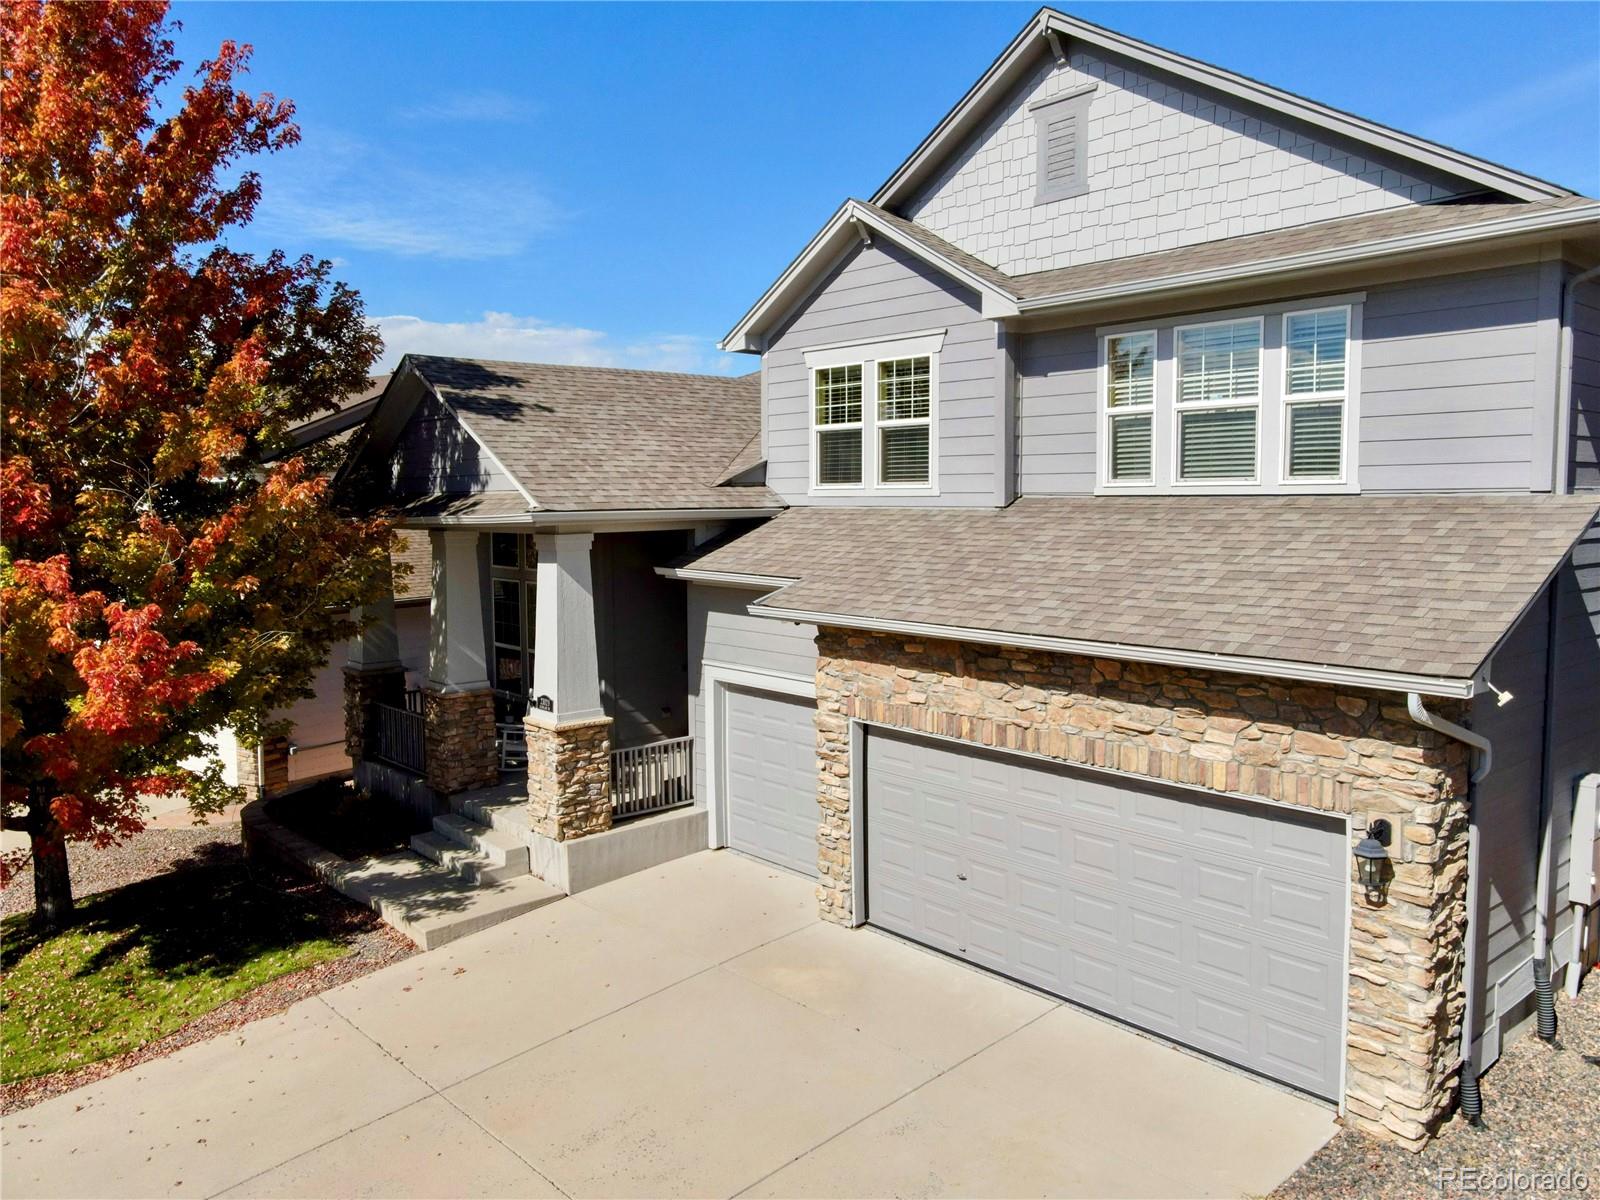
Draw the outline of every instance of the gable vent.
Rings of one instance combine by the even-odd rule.
[[[1032,109],[1038,146],[1036,203],[1044,203],[1076,196],[1088,190],[1087,151],[1088,110],[1093,90],[1082,90],[1071,94],[1035,104]]]

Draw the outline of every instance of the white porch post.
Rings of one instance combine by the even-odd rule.
[[[535,534],[537,553],[534,673],[530,717],[551,727],[605,716],[600,693],[591,557],[593,533]],[[545,711],[538,702],[547,697],[552,707]]]
[[[433,590],[430,608],[430,663],[428,688],[447,693],[489,689],[477,553],[479,532],[466,530],[436,530],[431,533]]]
[[[535,831],[558,842],[605,830],[611,826],[610,766],[610,721],[601,702],[591,555],[593,533],[535,534],[537,554],[534,675],[531,700],[525,720],[528,755],[528,795]]]
[[[423,702],[426,779],[436,792],[446,795],[495,785],[499,778],[495,741],[494,704],[487,667],[478,556],[479,532],[470,530],[448,530],[431,532],[433,593],[430,608],[430,667]]]

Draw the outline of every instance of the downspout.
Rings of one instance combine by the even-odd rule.
[[[1472,789],[1489,774],[1493,763],[1492,745],[1487,738],[1426,710],[1419,692],[1407,693],[1407,711],[1416,723],[1471,746],[1478,752],[1476,765],[1471,773],[1467,801],[1469,821],[1466,884],[1466,925],[1463,936],[1463,986],[1465,994],[1459,1056],[1459,1104],[1462,1112],[1470,1124],[1476,1127],[1481,1123],[1482,1101],[1477,1077],[1472,1060],[1472,1034],[1477,1018],[1475,935],[1480,922],[1478,878],[1479,830],[1472,800]]]
[[[1543,751],[1540,800],[1540,839],[1537,859],[1533,951],[1532,955],[1537,1009],[1537,1033],[1544,1042],[1555,1045],[1557,1026],[1549,959],[1552,893],[1553,851],[1555,815],[1554,764],[1555,723],[1554,719],[1556,648],[1560,606],[1560,579],[1558,573],[1549,584],[1545,663]]]
[[[1600,276],[1600,265],[1586,270],[1564,281],[1562,290],[1560,344],[1558,359],[1557,384],[1555,494],[1566,494],[1571,488],[1570,474],[1572,423],[1572,403],[1573,317],[1574,295],[1578,287]]]

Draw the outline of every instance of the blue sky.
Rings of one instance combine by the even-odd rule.
[[[870,196],[1033,14],[1035,4],[601,4],[177,3],[179,54],[193,67],[227,37],[256,47],[249,87],[294,99],[305,139],[295,150],[258,162],[267,190],[256,224],[234,240],[245,249],[276,247],[332,258],[385,330],[388,366],[405,350],[705,371],[748,371],[752,359],[719,354],[714,345],[847,195]],[[1595,195],[1600,194],[1600,4],[1098,4],[1060,6],[1097,23]]]

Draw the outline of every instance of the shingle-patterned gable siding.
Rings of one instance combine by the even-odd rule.
[[[1001,463],[995,376],[995,325],[979,315],[977,296],[880,237],[872,246],[855,249],[777,331],[765,355],[767,443],[767,486],[790,504],[993,505]],[[903,495],[875,498],[852,493],[829,496],[809,496],[810,381],[804,358],[805,349],[832,343],[894,338],[932,330],[946,331],[938,362],[938,497]]]
[[[904,209],[906,215],[1007,273],[1018,274],[1149,252],[1438,199],[1462,190],[1450,180],[1423,175],[1314,137],[1311,132],[1223,102],[1195,88],[1081,48],[1060,68],[1047,56],[1040,68],[999,106],[989,123]],[[1092,84],[1096,87],[1088,105],[1088,191],[1072,198],[1036,205],[1037,139],[1030,104]]]
[[[392,459],[392,482],[396,496],[406,497],[438,493],[457,494],[487,491],[512,491],[515,485],[493,462],[441,403],[432,397],[424,397],[399,438]]]

